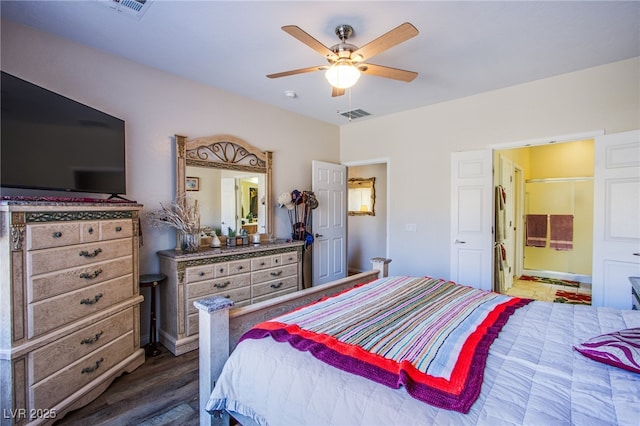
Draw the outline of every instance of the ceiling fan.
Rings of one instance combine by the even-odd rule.
[[[418,73],[401,69],[367,63],[363,62],[374,56],[419,34],[417,29],[411,23],[404,23],[359,48],[347,41],[353,33],[353,28],[346,24],[337,26],[335,32],[341,42],[331,47],[327,47],[297,26],[293,25],[282,26],[283,30],[325,57],[330,65],[316,66],[266,75],[270,78],[278,78],[298,74],[316,71],[326,70],[325,76],[332,86],[332,97],[344,95],[346,89],[353,86],[357,81],[361,73],[408,82],[416,78]]]

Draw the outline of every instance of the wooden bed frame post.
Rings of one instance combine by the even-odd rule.
[[[234,305],[231,300],[221,297],[213,297],[193,302],[194,306],[199,309],[199,399],[200,425],[229,425],[229,416],[225,413],[220,417],[215,417],[209,414],[204,408],[225,362],[229,355],[229,309]]]
[[[378,270],[379,272],[379,276],[382,277],[387,277],[388,275],[388,265],[391,261],[391,259],[384,258],[380,257],[375,257],[371,259],[371,262],[373,266],[373,270]]]

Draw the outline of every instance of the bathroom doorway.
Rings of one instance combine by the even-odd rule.
[[[574,141],[500,150],[495,152],[495,162],[500,165],[496,174],[496,197],[501,192],[506,198],[506,208],[502,213],[496,204],[496,227],[503,226],[503,234],[496,232],[496,278],[496,289],[509,294],[549,301],[559,301],[563,298],[569,303],[590,303],[592,259],[593,251],[594,139]],[[541,233],[532,238],[532,229]]]

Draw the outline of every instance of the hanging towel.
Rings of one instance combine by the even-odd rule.
[[[550,215],[550,248],[560,251],[567,251],[573,249],[573,215]]]
[[[527,233],[526,240],[526,245],[533,247],[546,247],[547,235],[547,215],[530,214],[526,216],[526,229]]]

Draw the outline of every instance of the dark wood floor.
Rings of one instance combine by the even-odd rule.
[[[131,373],[125,374],[116,379],[106,391],[90,404],[70,413],[55,423],[56,426],[73,425],[143,425],[147,426],[178,425],[199,425],[198,405],[198,350],[193,351],[175,358],[166,348],[162,347],[162,353],[155,357],[147,357],[144,364]]]

